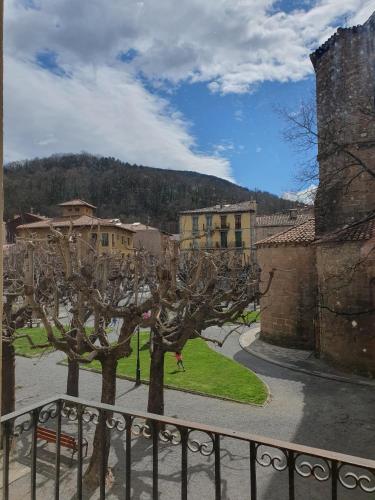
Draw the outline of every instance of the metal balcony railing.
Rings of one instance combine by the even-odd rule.
[[[126,412],[120,407],[90,402],[75,398],[63,396],[44,401],[1,418],[3,437],[3,500],[13,498],[71,498],[72,485],[76,499],[87,498],[83,476],[86,460],[82,447],[88,443],[91,454],[93,432],[100,421],[110,430],[110,444],[115,451],[117,462],[117,474],[120,478],[118,496],[113,496],[113,484],[108,487],[104,465],[100,468],[98,494],[99,498],[139,498],[140,478],[145,478],[148,495],[141,498],[182,498],[249,499],[253,500],[318,498],[323,499],[372,499],[375,491],[375,461],[359,458],[226,429],[145,413]],[[41,448],[37,430],[39,426],[47,427],[56,433],[56,442],[48,446],[53,450],[47,457],[52,465],[49,477],[50,491],[46,490],[49,481],[38,476],[43,473]],[[78,444],[74,461],[75,467],[63,468],[64,456],[62,434],[68,428]],[[28,465],[26,482],[30,487],[24,495],[16,481],[10,484],[10,470],[17,460]],[[228,489],[232,476],[235,492],[229,496]],[[174,488],[165,490],[164,486],[170,477]],[[104,449],[107,434],[103,432],[101,445]],[[240,446],[235,453],[233,445]],[[23,446],[16,446],[21,440]],[[235,466],[240,459],[240,467]],[[70,494],[66,489],[70,484]],[[143,461],[140,466],[140,455]]]

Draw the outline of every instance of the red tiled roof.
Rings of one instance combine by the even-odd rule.
[[[356,241],[369,240],[375,237],[375,213],[365,219],[355,223],[349,225],[325,235],[324,235],[316,240],[317,244],[325,242],[335,242]]]
[[[59,204],[59,206],[63,207],[66,206],[86,206],[95,209],[96,207],[92,205],[85,201],[78,199],[73,199]]]
[[[310,216],[310,219],[289,229],[283,231],[260,241],[255,244],[259,247],[260,246],[264,247],[269,246],[288,245],[309,244],[314,241],[315,235],[315,219]]]
[[[312,217],[312,208],[308,208],[306,209],[292,209],[288,211],[276,213],[268,215],[258,215],[256,218],[256,226],[293,226],[301,223],[306,221]]]
[[[146,225],[141,223],[136,222],[134,223],[126,223],[122,224],[122,226],[136,232],[139,231],[143,231],[147,230],[152,231],[158,231],[160,230],[156,228],[151,226]]]
[[[28,230],[36,229],[47,228],[51,226],[57,228],[64,227],[68,227],[72,224],[74,228],[75,227],[91,226],[114,227],[118,227],[124,230],[131,232],[135,232],[135,230],[130,228],[120,222],[116,219],[102,219],[92,216],[85,215],[75,218],[59,217],[48,219],[27,224],[20,225],[17,229],[30,229]]]

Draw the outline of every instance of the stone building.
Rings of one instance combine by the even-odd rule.
[[[290,259],[288,286],[291,286],[293,272],[304,283],[311,281],[310,296],[308,301],[303,293],[298,296],[292,312],[285,302],[283,307],[278,297],[282,297],[285,278],[272,284],[274,301],[264,297],[260,306],[268,304],[262,315],[262,336],[271,341],[298,346],[300,337],[296,329],[283,328],[281,320],[286,314],[290,318],[309,316],[312,303],[315,310],[313,317],[315,349],[325,358],[339,367],[367,375],[375,376],[375,119],[375,12],[364,25],[340,30],[311,55],[317,81],[317,105],[319,184],[315,205],[315,238],[304,251],[303,259],[308,259],[310,264],[302,263],[302,252],[295,256],[295,260]],[[272,246],[272,237],[258,243],[261,254],[258,259],[261,268],[267,269],[267,259],[272,258],[276,268],[284,266],[290,247],[275,240]],[[305,337],[309,338],[311,328],[306,331]]]
[[[257,244],[257,255],[262,271],[262,275],[266,281],[271,270],[275,270],[273,281],[268,293],[262,298],[261,305],[261,337],[265,340],[283,346],[311,349],[315,348],[315,301],[317,281],[315,265],[315,250],[311,245],[314,239],[314,217],[310,219],[262,241]]]

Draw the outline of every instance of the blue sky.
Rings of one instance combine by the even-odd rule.
[[[308,54],[327,39],[343,23],[350,25],[364,22],[374,10],[373,0],[207,0],[180,0],[177,10],[175,0],[61,0],[5,0],[5,160],[10,161],[53,154],[86,151],[94,154],[112,156],[128,162],[163,168],[198,171],[228,179],[244,186],[279,193],[299,189],[293,178],[302,160],[282,138],[284,123],[275,111],[276,106],[297,111],[302,100],[309,100],[314,92],[314,76]]]
[[[251,188],[256,188],[280,194],[293,188],[301,188],[294,177],[305,157],[296,153],[292,146],[284,141],[282,134],[286,124],[277,111],[278,107],[285,108],[292,111],[297,110],[303,100],[314,98],[315,79],[312,75],[299,82],[288,83],[264,82],[253,93],[236,95],[232,94],[227,95],[211,94],[204,84],[183,85],[172,95],[171,102],[191,121],[191,131],[197,138],[197,148],[209,154],[215,152],[230,159],[234,177],[239,184]]]

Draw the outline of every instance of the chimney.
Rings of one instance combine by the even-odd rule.
[[[290,209],[289,212],[289,218],[292,220],[296,220],[297,218],[297,209]]]

